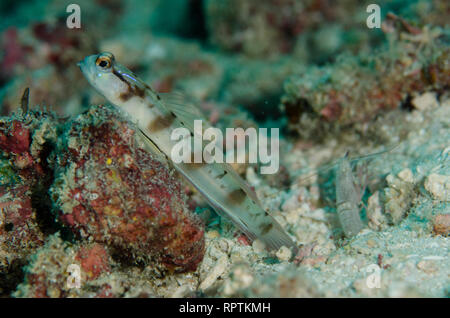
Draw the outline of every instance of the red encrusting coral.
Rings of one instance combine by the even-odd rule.
[[[20,154],[28,150],[30,145],[30,131],[24,127],[22,123],[16,120],[13,120],[12,123],[8,123],[8,126],[5,125],[0,127],[0,149],[3,151],[10,152],[16,154]]]
[[[81,247],[75,257],[75,260],[79,261],[81,265],[81,269],[87,275],[87,279],[90,280],[98,278],[103,272],[109,272],[111,271],[109,263],[108,254],[104,247],[99,244],[93,244],[92,246],[86,247]]]
[[[28,185],[33,185],[47,178],[46,175],[49,171],[44,168],[46,158],[41,158],[43,151],[43,144],[35,145],[33,155],[31,151],[32,137],[31,137],[34,132],[39,130],[41,125],[44,121],[34,117],[37,115],[31,113],[29,118],[31,121],[26,125],[24,121],[14,120],[10,120],[0,121],[0,149],[7,158],[11,161],[12,166],[18,175],[24,179]],[[45,145],[46,142],[45,138],[41,139]],[[52,121],[53,119],[47,119]]]
[[[60,175],[61,185],[52,189],[57,206],[62,207],[59,219],[81,237],[88,237],[119,250],[122,254],[146,261],[151,259],[163,265],[164,268],[176,271],[194,270],[202,259],[204,251],[203,228],[197,218],[188,211],[181,185],[171,174],[164,164],[156,160],[148,153],[136,145],[134,131],[129,123],[122,121],[109,108],[99,106],[75,121],[67,134],[68,146],[61,149],[60,162],[65,164],[65,168]]]
[[[43,117],[43,113],[30,111],[25,116],[14,116],[0,120],[0,243],[0,271],[11,277],[17,277],[22,269],[10,265],[15,264],[25,264],[29,255],[45,243],[45,231],[52,231],[46,212],[49,211],[47,191],[52,179],[52,170],[47,166],[51,147],[46,147],[53,142],[56,135],[53,130],[55,125],[54,119],[49,113]],[[11,284],[5,287],[0,280],[0,295],[10,292]]]

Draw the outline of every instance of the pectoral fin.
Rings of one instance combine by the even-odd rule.
[[[139,136],[141,137],[145,144],[145,149],[148,151],[159,161],[166,164],[169,164],[170,160],[169,161],[167,157],[158,147],[151,139],[151,138],[146,135],[140,128],[139,131]]]
[[[204,129],[211,127],[201,112],[196,106],[194,102],[192,102],[190,98],[181,92],[177,92],[167,93],[160,93],[159,95],[167,109],[175,114],[175,115],[184,125],[188,129],[194,134],[202,135],[202,132],[198,131],[194,131],[194,120],[201,120],[203,128]]]

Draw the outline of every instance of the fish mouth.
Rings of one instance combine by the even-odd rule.
[[[86,64],[84,60],[82,60],[76,63],[76,64],[79,68],[82,74],[86,76]]]

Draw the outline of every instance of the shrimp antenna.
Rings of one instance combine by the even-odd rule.
[[[380,155],[391,151],[395,149],[400,146],[401,143],[398,143],[398,144],[378,152],[356,157],[350,159],[348,160],[352,163],[356,161],[368,159],[372,158],[372,157]],[[347,151],[346,157],[349,152],[350,151]]]
[[[322,173],[334,168],[342,158],[338,158],[338,159],[332,161],[332,162],[325,165],[321,167],[307,176],[301,178],[294,183],[293,182],[292,186],[296,186],[301,184],[303,182],[320,173]],[[389,152],[397,148],[401,143],[398,143],[398,144],[378,152],[369,154],[368,155],[360,156],[348,159],[351,164],[353,164],[353,163],[361,160],[365,160],[373,157],[379,155]],[[266,198],[270,198],[276,196],[279,192],[266,196]],[[348,158],[350,152],[349,150],[345,153],[344,158]],[[297,172],[299,171],[298,169]]]

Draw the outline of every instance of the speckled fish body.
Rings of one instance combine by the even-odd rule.
[[[114,56],[110,53],[100,53],[102,54],[88,56],[78,64],[91,85],[111,103],[123,109],[134,119],[153,150],[160,151],[169,161],[172,148],[177,142],[171,139],[173,129],[182,127],[191,128],[187,122],[195,119],[195,111],[190,111],[188,104],[183,110],[183,105],[173,106],[125,67],[115,61]],[[177,164],[172,162],[173,166],[204,196],[215,210],[220,214],[230,218],[250,239],[258,238],[270,249],[277,249],[283,246],[291,247],[295,253],[297,248],[292,240],[274,218],[261,207],[254,193],[229,165],[224,163],[181,163]]]

